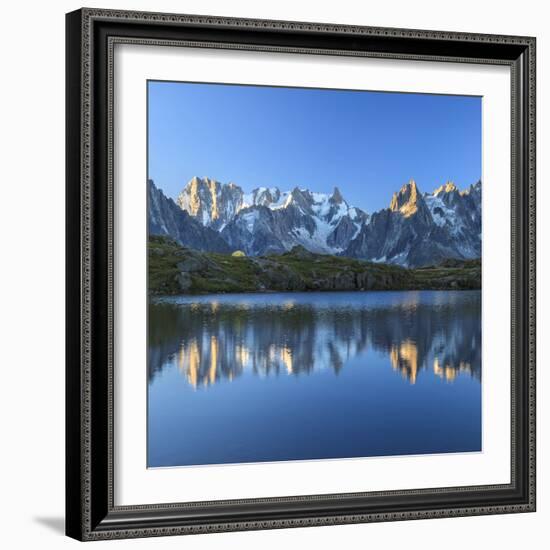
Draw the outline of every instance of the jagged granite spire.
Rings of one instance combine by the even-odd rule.
[[[344,199],[338,187],[335,186],[332,194],[330,198],[330,201],[334,204],[340,204],[344,202]]]
[[[412,178],[408,184],[403,185],[398,193],[394,193],[390,205],[390,209],[393,213],[399,211],[403,216],[408,217],[416,213],[419,208],[419,204],[422,200],[421,194],[415,182]]]
[[[433,195],[437,196],[443,193],[447,193],[458,192],[458,189],[456,185],[452,181],[448,181],[446,184],[442,185],[434,191]]]
[[[241,188],[233,183],[225,185],[213,179],[193,177],[184,188],[177,198],[177,204],[184,210],[197,219],[204,225],[219,230],[243,207],[243,192]]]

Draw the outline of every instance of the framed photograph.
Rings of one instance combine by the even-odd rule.
[[[67,536],[92,540],[535,511],[535,38],[183,15],[84,9],[67,14]]]

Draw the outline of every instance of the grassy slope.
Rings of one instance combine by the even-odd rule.
[[[253,258],[211,253],[204,253],[182,248],[171,240],[161,237],[151,237],[149,241],[149,292],[156,294],[171,294],[186,293],[321,290],[391,290],[420,289],[475,289],[481,286],[481,260],[459,261],[450,261],[438,266],[415,269],[408,269],[385,264],[379,264],[343,257],[313,254],[299,248],[282,255]]]

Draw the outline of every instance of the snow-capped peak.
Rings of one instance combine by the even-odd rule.
[[[257,187],[249,193],[244,193],[241,187],[234,183],[224,185],[214,180],[194,177],[186,186],[178,198],[178,205],[204,224],[226,234],[234,231],[233,227],[236,223],[244,233],[256,233],[256,228],[268,224],[279,223],[281,228],[273,228],[274,233],[281,232],[282,248],[298,243],[319,252],[335,253],[343,250],[351,238],[356,235],[363,224],[368,218],[367,214],[358,208],[350,207],[337,187],[330,193],[311,192],[308,188],[296,186],[291,191],[282,191],[276,187]],[[269,219],[263,220],[262,207],[274,212]]]
[[[431,192],[423,194],[412,179],[393,195],[389,209],[383,209],[369,216],[366,212],[349,204],[337,186],[329,193],[314,192],[305,187],[296,186],[285,192],[276,187],[258,186],[249,193],[244,193],[242,188],[234,182],[223,184],[213,179],[193,177],[178,196],[177,204],[203,225],[216,231],[231,249],[242,250],[248,255],[259,255],[284,252],[299,244],[313,252],[347,255],[360,258],[406,265],[427,265],[448,257],[463,258],[479,257],[481,252],[481,181],[477,182],[460,191],[452,181],[448,181]],[[426,246],[413,246],[412,238],[425,240]]]

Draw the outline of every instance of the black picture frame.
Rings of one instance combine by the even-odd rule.
[[[66,342],[66,534],[80,540],[90,540],[308,526],[535,511],[535,38],[277,21],[88,9],[82,9],[66,15]],[[204,47],[296,52],[320,55],[387,57],[396,59],[508,65],[511,69],[512,237],[511,425],[511,484],[499,485],[360,493],[189,503],[157,504],[116,507],[113,498],[113,412],[113,258],[113,155],[111,135],[113,130],[112,45],[125,42],[179,45],[200,42]]]

